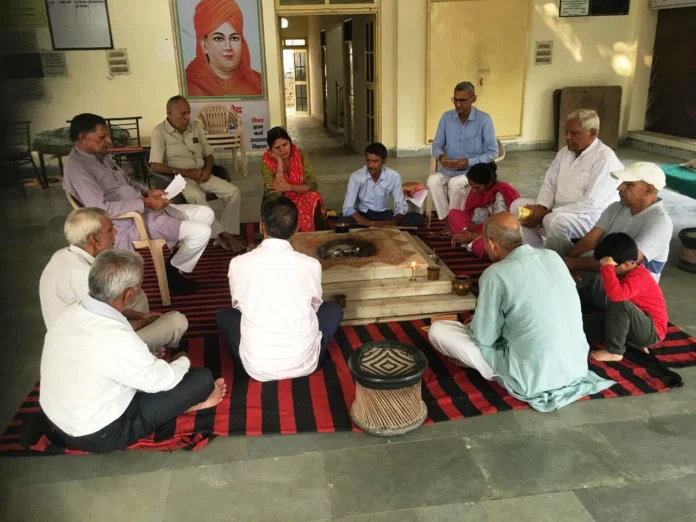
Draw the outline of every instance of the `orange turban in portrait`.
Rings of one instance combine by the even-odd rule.
[[[258,95],[262,94],[262,83],[260,73],[251,68],[250,52],[244,34],[244,20],[242,11],[235,0],[202,0],[196,5],[193,21],[196,38],[196,57],[186,68],[187,91],[190,96],[231,96]],[[228,79],[221,78],[210,68],[202,43],[202,39],[226,22],[235,28],[241,36],[242,48],[242,55],[239,66]]]

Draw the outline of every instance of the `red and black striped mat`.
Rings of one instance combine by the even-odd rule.
[[[193,366],[208,366],[216,378],[222,376],[229,382],[228,395],[216,408],[181,416],[161,427],[149,437],[133,445],[131,449],[171,450],[180,448],[195,449],[202,447],[216,435],[259,435],[272,433],[327,432],[355,430],[348,413],[356,391],[346,361],[352,351],[370,340],[395,339],[417,346],[425,353],[429,363],[422,389],[429,415],[426,424],[528,407],[528,405],[512,397],[498,384],[484,380],[477,372],[455,366],[432,349],[422,328],[429,320],[394,322],[341,328],[330,345],[330,360],[318,371],[308,377],[262,384],[252,379],[234,383],[232,362],[214,324],[214,313],[230,303],[226,273],[232,254],[211,245],[199,262],[193,275],[199,284],[199,291],[193,296],[173,297],[170,309],[185,313],[191,325],[179,349],[187,350]],[[618,383],[611,388],[586,399],[593,399],[661,392],[683,385],[681,378],[666,366],[682,367],[696,364],[696,340],[674,326],[670,326],[667,339],[649,355],[631,349],[620,363],[590,363],[591,370]],[[14,454],[45,454],[76,453],[60,444],[38,406],[38,384],[31,392],[0,439],[0,452]],[[474,282],[489,263],[449,246],[448,239],[438,238],[425,240],[455,273],[471,275]],[[154,310],[161,308],[152,263],[147,260],[146,288]],[[250,241],[258,230],[255,224],[247,224],[244,231]]]

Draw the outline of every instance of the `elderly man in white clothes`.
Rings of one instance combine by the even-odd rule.
[[[82,300],[88,296],[88,276],[95,257],[102,252],[114,247],[116,231],[106,210],[94,207],[86,207],[72,211],[64,225],[64,234],[70,246],[57,251],[52,257],[41,275],[39,287],[41,307],[44,320],[47,329],[67,307]],[[164,355],[164,347],[177,347],[188,326],[187,318],[179,312],[169,312],[165,314],[150,312],[147,296],[144,291],[140,290],[131,306],[123,310],[123,314],[137,334],[153,353],[160,357]]]
[[[329,342],[339,327],[343,316],[343,310],[335,301],[322,302],[322,268],[317,260],[295,251],[288,240],[297,231],[298,223],[297,209],[292,201],[282,196],[266,204],[263,210],[261,229],[264,239],[258,249],[231,260],[228,273],[233,307],[218,310],[216,321],[232,355],[235,373],[238,378],[246,378],[245,372],[258,381],[271,381],[305,376],[320,368],[328,350]]]
[[[525,243],[535,247],[544,247],[543,235],[547,238],[560,237],[572,240],[584,237],[595,224],[604,210],[618,198],[616,190],[618,183],[611,175],[611,171],[620,171],[624,168],[613,151],[597,138],[601,122],[595,110],[580,109],[568,115],[566,126],[566,147],[560,150],[546,174],[536,201],[522,198],[512,203],[510,212],[520,217]],[[525,209],[520,216],[520,207]]]
[[[184,413],[217,406],[227,392],[224,379],[213,380],[210,370],[204,368],[190,369],[190,361],[184,352],[180,352],[169,362],[156,358],[133,330],[122,312],[135,301],[143,276],[143,260],[137,253],[112,248],[97,256],[88,274],[89,295],[79,303],[71,305],[53,322],[46,336],[41,361],[41,385],[39,402],[48,419],[55,425],[58,434],[68,446],[92,453],[103,453],[123,449],[140,439],[147,436],[164,423]]]

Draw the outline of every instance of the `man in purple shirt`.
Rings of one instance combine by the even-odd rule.
[[[135,223],[132,219],[112,219],[126,212],[141,213],[151,239],[164,238],[171,250],[178,244],[173,256],[165,263],[170,289],[175,294],[189,294],[195,292],[195,282],[183,277],[181,272],[191,273],[209,242],[214,213],[209,207],[194,205],[171,205],[164,190],[149,189],[128,176],[107,153],[111,141],[107,122],[98,115],[86,113],[78,115],[71,121],[70,134],[75,146],[65,162],[63,188],[84,206],[102,208],[110,214],[117,232],[116,248],[133,249],[132,242],[140,238]]]

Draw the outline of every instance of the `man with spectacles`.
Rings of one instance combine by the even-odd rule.
[[[494,127],[490,115],[473,107],[476,100],[475,87],[471,82],[461,82],[455,86],[453,99],[454,109],[444,113],[440,120],[432,147],[432,154],[440,163],[440,170],[429,177],[427,182],[439,220],[445,220],[451,208],[463,209],[468,183],[465,173],[475,164],[492,162],[498,155],[498,147]],[[449,233],[448,225],[444,233]]]

